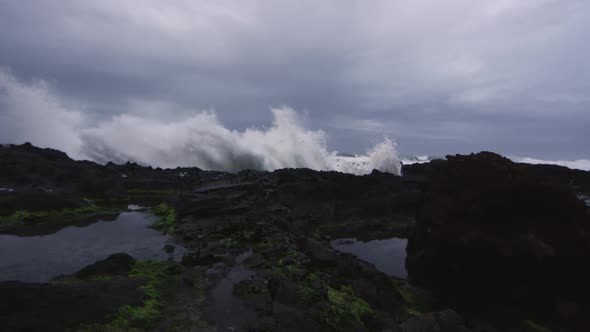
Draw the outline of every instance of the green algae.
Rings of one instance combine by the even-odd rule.
[[[58,277],[50,281],[49,283],[53,284],[62,285],[71,285],[83,283],[89,281],[110,280],[114,279],[112,275],[101,275],[91,276],[87,278],[79,278],[73,275],[70,276]]]
[[[150,212],[159,217],[159,219],[151,225],[151,227],[164,233],[169,234],[173,233],[175,229],[176,217],[176,213],[174,209],[166,203],[162,203],[150,209]]]
[[[369,315],[374,315],[374,312],[370,306],[363,300],[355,295],[351,287],[346,285],[342,285],[339,290],[328,286],[327,291],[328,310],[325,314],[326,323],[332,328],[336,330],[341,330],[352,322],[364,325],[363,318]]]
[[[97,212],[98,208],[93,204],[89,204],[89,205],[77,208],[68,208],[57,210],[43,210],[37,211],[19,210],[8,216],[0,216],[0,222],[18,221],[27,220],[41,219],[50,217],[67,216],[77,215],[84,214],[93,213]]]
[[[425,313],[435,311],[441,309],[437,303],[435,298],[428,291],[410,285],[405,281],[392,279],[392,283],[403,299],[405,312],[414,317],[420,316]]]
[[[129,278],[142,279],[145,283],[138,288],[145,294],[146,298],[140,306],[125,305],[119,308],[117,312],[106,318],[107,322],[103,324],[98,324],[84,325],[75,330],[79,332],[118,331],[146,331],[151,329],[162,317],[162,312],[165,306],[164,290],[172,278],[167,269],[166,263],[146,260],[136,262],[128,275]]]
[[[138,322],[145,326],[150,326],[158,320],[161,316],[161,312],[164,305],[163,300],[162,289],[166,280],[170,276],[167,272],[165,263],[152,261],[139,261],[134,264],[129,274],[129,277],[142,279],[147,283],[139,288],[146,294],[147,298],[142,306],[137,307],[128,305],[121,307],[115,322],[121,322],[123,326],[128,322]]]
[[[86,199],[84,200],[89,204],[78,208],[67,208],[56,210],[40,210],[36,211],[20,210],[15,211],[12,215],[4,216],[0,216],[0,232],[12,230],[16,227],[21,226],[30,221],[40,221],[53,219],[74,217],[96,213],[102,210],[94,204],[92,200]]]

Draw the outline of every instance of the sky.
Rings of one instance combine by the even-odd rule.
[[[122,146],[135,150],[140,144],[200,144],[198,139],[178,140],[171,136],[211,124],[242,133],[248,128],[271,128],[280,120],[272,109],[292,109],[305,133],[321,137],[331,149],[348,152],[363,152],[386,137],[394,139],[401,154],[438,155],[492,150],[503,154],[544,159],[590,159],[590,42],[590,0],[477,0],[297,1],[99,0],[0,0],[0,142],[17,143],[28,141],[69,151],[84,150],[95,159],[132,157]],[[139,134],[153,137],[139,140]]]

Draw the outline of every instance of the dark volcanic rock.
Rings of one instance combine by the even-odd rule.
[[[186,266],[210,266],[220,261],[221,259],[211,254],[189,253],[188,254],[184,254],[181,261],[181,265]]]
[[[443,311],[425,314],[418,317],[412,318],[406,321],[400,325],[400,330],[403,332],[470,332],[470,329],[467,328],[462,318],[455,311],[448,309]]]
[[[119,165],[111,163],[104,166],[90,161],[75,161],[59,150],[37,148],[26,142],[22,145],[0,145],[0,187],[15,189],[9,195],[0,200],[0,215],[8,215],[17,210],[58,210],[79,207],[81,197],[117,202],[123,200],[127,200],[130,193],[134,195],[150,195],[174,191],[199,182],[200,169],[196,168],[187,169],[183,168],[161,170],[130,163]],[[39,192],[46,194],[42,197]]]
[[[164,249],[165,252],[170,253],[174,252],[175,250],[175,246],[170,244],[166,244],[163,249]]]
[[[85,267],[74,274],[78,278],[86,278],[100,276],[127,276],[136,260],[126,253],[117,253],[111,255],[105,259],[94,263]]]
[[[38,284],[30,284],[18,282],[0,282],[0,319],[2,331],[55,332],[60,332],[76,328],[82,323],[87,324],[100,322],[109,314],[113,313],[120,307],[127,304],[134,305],[140,305],[143,296],[138,288],[141,284],[139,280],[127,279],[109,280],[90,281],[78,284],[66,285]]]
[[[588,227],[590,211],[575,195],[590,196],[590,173],[556,166],[517,164],[492,153],[456,157],[403,167],[403,177],[376,171],[366,176],[298,169],[229,173],[205,171],[196,168],[156,169],[132,163],[100,165],[92,162],[73,160],[60,151],[24,145],[0,146],[0,199],[0,225],[14,234],[39,234],[38,229],[59,229],[79,221],[62,217],[68,210],[125,209],[131,204],[148,207],[164,203],[174,222],[170,233],[189,250],[180,263],[167,268],[185,289],[165,299],[163,320],[169,325],[178,318],[192,317],[196,326],[203,326],[199,309],[212,303],[206,288],[245,265],[254,276],[235,289],[246,305],[259,312],[257,326],[272,326],[271,330],[432,331],[494,331],[478,320],[506,327],[523,326],[523,321],[539,322],[552,327],[584,327],[590,295],[590,231]],[[134,261],[126,254],[117,254],[78,271],[75,284],[0,283],[0,319],[3,330],[62,330],[99,319],[121,305],[138,302],[137,281],[125,279]],[[369,263],[350,255],[332,251],[328,240],[349,237],[366,240],[409,236],[407,267],[413,285],[393,279]],[[95,281],[92,276],[116,276],[108,280]],[[33,220],[30,216],[58,215]],[[450,310],[438,311],[452,306],[461,316]]]
[[[433,165],[431,182],[423,205],[418,213],[415,234],[409,238],[406,263],[410,278],[414,282],[432,289],[448,301],[467,311],[506,317],[532,317],[543,320],[561,320],[557,309],[562,302],[575,303],[568,316],[569,323],[581,319],[590,295],[590,228],[584,205],[569,188],[555,182],[551,183],[530,172],[529,168],[492,153],[481,153],[467,156],[448,156],[448,162]]]
[[[307,216],[313,216],[321,223],[328,223],[336,221],[341,223],[347,220],[370,219],[379,219],[397,215],[402,211],[413,211],[415,200],[414,195],[414,189],[404,185],[404,178],[375,171],[369,175],[363,176],[332,172],[318,172],[302,169],[287,169],[275,171],[271,176],[276,180],[277,196],[282,204],[289,208],[294,217]]]

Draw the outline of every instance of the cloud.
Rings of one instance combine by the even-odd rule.
[[[80,138],[77,133],[83,125],[83,116],[80,111],[71,109],[66,106],[55,96],[50,92],[46,82],[37,79],[28,84],[24,84],[15,79],[7,70],[0,70],[0,142],[16,142],[21,143],[27,141],[42,147],[55,147],[63,149],[75,156],[79,155]]]
[[[552,155],[578,156],[587,154],[583,142],[590,138],[580,127],[590,122],[590,100],[584,97],[590,89],[590,67],[586,64],[590,54],[586,33],[590,28],[590,3],[584,0],[505,0],[492,2],[467,0],[437,1],[375,1],[370,4],[362,1],[283,1],[279,2],[239,1],[188,1],[163,2],[158,0],[41,2],[30,0],[14,1],[0,0],[0,63],[12,68],[14,75],[27,81],[32,77],[42,77],[51,81],[55,91],[67,101],[85,105],[83,112],[101,121],[118,114],[142,115],[141,103],[173,106],[159,108],[157,117],[165,122],[188,117],[194,109],[215,109],[218,117],[231,128],[244,129],[251,125],[264,123],[268,107],[285,104],[307,111],[317,123],[332,123],[341,118],[368,123],[395,124],[395,136],[405,150],[425,153],[499,147],[509,154],[521,148]],[[371,140],[354,130],[341,128],[334,136],[345,150],[364,150]],[[558,144],[539,149],[534,143],[555,122],[561,127],[550,131]],[[466,136],[465,141],[441,142],[436,137]],[[437,132],[420,139],[416,133],[433,131]],[[453,130],[462,127],[461,136]]]

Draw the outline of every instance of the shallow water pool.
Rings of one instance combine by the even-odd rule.
[[[406,251],[407,239],[393,238],[388,239],[367,241],[368,242],[359,241],[353,238],[333,240],[331,243],[332,248],[344,253],[349,253],[354,255],[358,258],[373,264],[378,269],[386,274],[400,278],[407,278],[407,272],[405,266]]]
[[[114,221],[99,221],[83,227],[73,226],[64,228],[52,234],[40,236],[32,236],[0,235],[0,281],[16,280],[27,282],[46,282],[60,275],[71,274],[90,264],[103,259],[114,253],[125,252],[137,259],[163,260],[172,259],[178,259],[184,252],[183,248],[176,246],[176,250],[170,255],[163,250],[164,245],[168,243],[169,237],[149,227],[158,217],[145,213],[137,212],[123,212]]]

